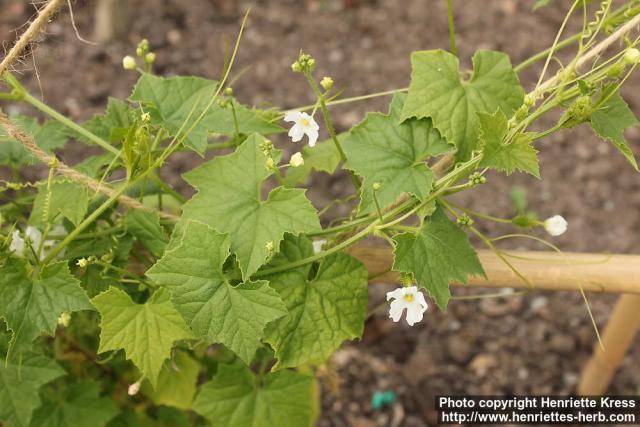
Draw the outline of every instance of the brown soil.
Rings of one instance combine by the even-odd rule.
[[[252,12],[235,69],[251,66],[233,87],[242,102],[271,104],[286,108],[307,104],[313,99],[304,81],[288,69],[301,47],[316,57],[320,75],[330,75],[349,97],[408,85],[412,50],[448,47],[446,2],[429,0],[292,0],[241,2],[214,0],[146,0],[130,3],[130,24],[124,37],[106,45],[91,46],[76,39],[67,11],[49,26],[45,41],[36,49],[35,61],[41,82],[36,79],[31,59],[19,67],[28,87],[61,112],[80,121],[103,109],[108,96],[126,98],[137,76],[122,70],[121,57],[132,52],[140,38],[147,37],[158,55],[157,68],[161,74],[191,74],[217,78],[223,63],[224,36],[235,38],[242,12],[251,2]],[[432,396],[439,394],[565,394],[573,392],[581,369],[596,339],[582,299],[578,294],[538,292],[523,296],[452,302],[446,314],[431,310],[421,324],[412,328],[390,322],[382,310],[368,321],[363,342],[343,347],[332,363],[342,381],[336,396],[325,388],[320,426],[423,426],[435,423]],[[528,187],[531,207],[544,217],[559,213],[570,221],[569,232],[553,241],[563,250],[597,252],[637,253],[640,228],[640,179],[619,153],[593,136],[589,128],[581,127],[539,142],[542,181],[518,174],[508,178],[494,173],[482,189],[458,196],[459,202],[473,209],[500,216],[510,214],[509,189],[516,184]],[[505,50],[515,64],[550,45],[564,16],[563,1],[533,14],[530,1],[493,0],[457,3],[456,21],[460,54],[466,67],[475,48]],[[34,11],[26,1],[0,0],[0,39],[8,46],[16,30]],[[618,395],[638,392],[640,346],[636,344],[625,360],[609,391]],[[319,175],[311,180],[310,198],[320,207],[330,199],[351,191],[347,179]],[[386,110],[387,97],[348,105],[332,110],[339,130],[345,130],[370,110]],[[94,1],[78,2],[74,8],[78,29],[85,38],[92,39]],[[172,161],[165,176],[187,194],[190,190],[179,180],[179,174],[200,162],[196,156],[184,154]],[[369,402],[374,391],[390,389],[399,393],[396,406],[380,412],[372,412]],[[615,295],[588,295],[598,324],[602,326],[611,310]],[[635,111],[640,113],[640,81],[636,75],[626,86],[625,97]],[[62,156],[71,163],[86,155],[88,148],[76,144]],[[534,85],[539,67],[520,75],[525,88]],[[636,128],[627,135],[638,155],[640,131]],[[481,222],[479,228],[492,236],[506,230]],[[386,285],[371,290],[371,302],[382,301]],[[518,241],[504,247],[541,249],[528,241]],[[471,290],[455,289],[456,295],[471,294]],[[572,33],[580,26],[575,21],[568,30]],[[36,168],[29,175],[34,177],[43,172]],[[29,111],[24,105],[10,108]]]

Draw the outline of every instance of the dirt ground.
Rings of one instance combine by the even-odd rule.
[[[235,38],[243,10],[253,7],[235,70],[250,67],[233,87],[242,102],[292,107],[308,104],[313,98],[304,81],[288,68],[301,48],[316,56],[320,75],[331,75],[347,97],[407,86],[410,73],[409,53],[414,50],[448,47],[445,0],[280,0],[274,1],[140,0],[129,4],[129,21],[125,36],[107,44],[87,45],[76,38],[67,11],[48,27],[46,39],[36,50],[35,61],[28,60],[19,68],[28,87],[57,109],[80,121],[105,108],[107,96],[127,97],[137,75],[122,71],[121,57],[132,52],[140,38],[147,37],[156,54],[159,74],[191,74],[218,78],[223,62],[224,37]],[[596,339],[582,298],[575,293],[539,292],[496,299],[453,301],[445,314],[432,309],[421,324],[412,328],[391,322],[382,310],[368,321],[363,342],[347,345],[337,353],[332,363],[342,383],[334,393],[332,375],[327,373],[320,426],[393,426],[416,427],[434,424],[433,396],[440,394],[572,394],[582,368]],[[593,136],[589,128],[579,127],[539,142],[542,181],[521,175],[490,174],[487,186],[459,197],[457,201],[475,210],[499,216],[510,214],[509,191],[514,184],[528,187],[531,207],[543,217],[561,213],[570,222],[568,233],[552,241],[566,251],[637,253],[640,230],[640,179],[620,154]],[[551,44],[568,4],[557,0],[554,6],[532,13],[533,1],[487,0],[470,2],[457,1],[456,19],[460,55],[466,67],[476,48],[503,50],[517,63]],[[34,10],[26,1],[0,0],[0,39],[6,45]],[[615,394],[638,393],[640,346],[636,342],[608,391]],[[318,175],[311,180],[310,196],[317,206],[350,190],[348,179]],[[366,110],[386,110],[387,97],[332,109],[339,131],[360,120]],[[76,1],[74,8],[77,27],[83,38],[92,39],[94,1]],[[166,177],[186,194],[190,191],[180,180],[179,173],[197,165],[198,157],[185,154],[172,161]],[[616,298],[610,295],[588,295],[598,324],[603,326]],[[380,411],[370,409],[371,395],[378,390],[394,390],[398,395],[396,406]],[[640,114],[640,79],[636,76],[626,85],[625,96],[632,109]],[[79,144],[65,151],[63,158],[72,164],[90,150]],[[535,84],[539,68],[535,67],[520,75],[526,89]],[[640,155],[640,128],[627,132],[635,153]],[[371,301],[375,303],[384,299],[385,285],[372,288]],[[494,236],[506,230],[480,222],[479,229]],[[503,247],[541,249],[526,241],[517,241]],[[477,293],[473,290],[455,289],[457,295]],[[568,32],[578,31],[579,22],[571,23]],[[36,168],[30,174],[43,173]]]

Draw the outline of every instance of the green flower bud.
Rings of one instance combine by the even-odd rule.
[[[233,96],[233,92],[234,93],[232,88],[230,87],[229,87],[225,89],[225,94],[228,96]]]
[[[530,107],[534,106],[536,102],[535,98],[531,95],[527,94],[524,98],[524,105]]]
[[[329,90],[333,87],[334,83],[333,79],[330,77],[327,76],[323,77],[320,83],[320,84],[325,90]]]
[[[613,78],[617,78],[621,76],[625,70],[626,64],[625,62],[619,62],[615,64],[607,71],[607,77]]]
[[[152,52],[150,52],[145,55],[145,62],[148,64],[152,64],[154,63],[156,58],[156,54]]]
[[[632,65],[634,65],[640,63],[640,52],[638,49],[632,48],[626,51],[624,55],[624,60],[627,64]]]
[[[292,72],[302,72],[302,68],[301,64],[297,61],[291,65]]]
[[[372,187],[374,191],[376,191],[380,190],[381,186],[382,185],[378,182],[376,182],[372,184]]]

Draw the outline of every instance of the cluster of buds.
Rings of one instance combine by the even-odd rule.
[[[478,172],[473,172],[469,177],[469,183],[473,186],[482,185],[480,184],[485,184],[487,180],[485,176]]]
[[[315,59],[310,55],[305,53],[301,51],[299,55],[298,60],[291,65],[291,68],[293,72],[309,73],[313,72],[316,66]]]
[[[474,222],[472,218],[465,214],[462,214],[462,215],[458,217],[456,221],[459,226],[472,226]]]
[[[136,55],[146,64],[148,70],[152,66],[155,61],[156,57],[155,53],[149,51],[149,43],[147,39],[142,39],[138,45],[136,49]],[[137,69],[137,61],[132,55],[128,55],[122,58],[122,62],[123,68],[127,70],[133,70]]]
[[[275,165],[275,162],[272,156],[273,148],[273,144],[269,139],[265,139],[260,143],[259,147],[264,156],[268,158],[265,163],[265,167],[270,170],[274,169]]]
[[[142,59],[143,59],[145,63],[149,65],[153,64],[156,58],[156,54],[149,51],[149,43],[147,39],[142,39],[138,45],[136,49],[136,55]]]

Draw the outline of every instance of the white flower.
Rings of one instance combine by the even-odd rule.
[[[543,224],[545,229],[549,234],[553,236],[557,236],[561,235],[566,232],[568,225],[567,221],[563,217],[559,215],[554,216],[549,218],[545,220]]]
[[[416,323],[421,321],[423,317],[423,313],[427,310],[428,306],[423,294],[419,291],[415,285],[410,287],[402,287],[387,293],[387,301],[393,299],[390,305],[389,316],[395,322],[399,321],[405,309],[407,310],[406,319],[408,325],[412,326]]]
[[[320,253],[323,249],[324,244],[326,244],[326,240],[322,239],[321,240],[317,240],[312,242],[314,254]]]
[[[15,230],[12,235],[12,238],[9,250],[13,252],[20,257],[24,256],[25,245],[25,241],[20,235],[19,230]]]
[[[123,68],[127,70],[135,70],[137,66],[135,58],[129,55],[128,55],[124,57],[123,56],[122,62]]]
[[[291,156],[290,161],[290,166],[293,167],[298,167],[304,165],[304,159],[302,153],[298,152],[296,152]]]
[[[319,130],[319,126],[312,116],[304,112],[296,111],[290,111],[285,114],[284,120],[288,122],[294,122],[294,124],[291,128],[288,134],[292,139],[293,142],[298,142],[307,134],[309,146],[314,147],[318,138]]]
[[[14,252],[17,256],[22,257],[28,256],[31,251],[27,245],[27,243],[30,245],[34,252],[38,251],[42,243],[42,248],[40,255],[40,260],[44,260],[47,255],[49,250],[57,243],[53,240],[48,240],[42,242],[42,234],[38,229],[32,226],[28,226],[25,230],[24,235],[26,237],[22,237],[19,231],[15,230],[12,235],[12,240],[9,249]],[[52,234],[59,236],[62,235],[66,235],[66,230],[61,226],[57,226],[52,229]]]

